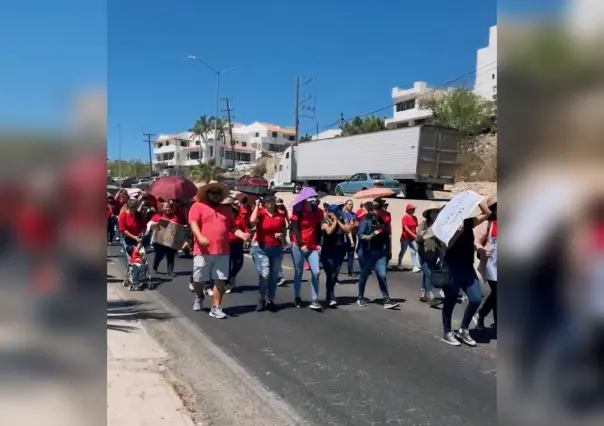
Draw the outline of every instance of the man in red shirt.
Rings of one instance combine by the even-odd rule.
[[[194,238],[193,252],[194,256],[193,283],[196,294],[193,310],[201,312],[204,293],[205,282],[212,280],[214,285],[213,292],[213,305],[210,311],[210,316],[221,319],[227,318],[220,306],[226,283],[229,277],[230,261],[229,231],[244,241],[250,239],[248,234],[235,227],[234,218],[231,206],[220,203],[230,194],[227,186],[216,181],[212,181],[200,188],[198,196],[199,202],[194,204],[189,211],[189,222]]]
[[[417,236],[418,220],[415,214],[416,207],[412,204],[407,204],[405,209],[406,213],[401,220],[401,228],[402,230],[400,242],[400,251],[398,257],[398,268],[402,270],[402,261],[408,247],[409,248],[413,267],[413,272],[417,273],[421,271],[420,265],[418,261],[416,240]]]

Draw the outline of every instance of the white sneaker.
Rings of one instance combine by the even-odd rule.
[[[420,268],[416,266],[416,268],[415,266],[412,270],[412,272],[417,273],[421,272],[421,268]]]
[[[284,278],[282,278],[278,281],[277,286],[282,286],[286,284],[287,282],[288,281]]]
[[[191,292],[194,292],[195,290],[194,286],[192,282],[188,282],[190,283],[188,285]]]
[[[205,293],[208,297],[212,297],[214,293],[213,294],[213,289],[211,288],[209,288],[204,291]]]
[[[223,312],[222,308],[218,305],[215,306],[211,308],[209,315],[211,316],[219,319],[223,319],[227,317],[227,315]]]

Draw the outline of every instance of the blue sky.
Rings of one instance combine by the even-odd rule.
[[[215,110],[215,75],[198,63],[186,59],[187,55],[197,55],[218,70],[238,66],[239,70],[224,75],[221,80],[221,95],[231,97],[236,122],[264,121],[283,126],[293,125],[294,88],[296,75],[312,75],[316,80],[305,86],[303,93],[317,96],[316,120],[303,119],[300,126],[301,132],[334,123],[343,112],[346,117],[369,112],[389,104],[391,87],[405,87],[420,79],[438,85],[468,73],[476,67],[476,49],[488,43],[488,27],[496,23],[495,0],[464,0],[463,4],[446,0],[433,0],[418,2],[391,0],[371,1],[372,7],[351,7],[352,2],[308,0],[304,2],[246,1],[213,2],[187,1],[177,3],[153,0],[113,1],[108,10],[108,149],[110,158],[117,158],[117,127],[121,124],[122,156],[146,158],[146,149],[142,139],[142,132],[171,133],[187,130],[201,114],[213,115]]]
[[[231,97],[236,122],[266,121],[281,125],[292,125],[295,75],[308,75],[317,79],[302,90],[317,97],[316,120],[302,120],[301,132],[312,131],[317,121],[322,128],[336,121],[342,112],[347,117],[372,111],[390,104],[390,91],[393,86],[406,87],[418,79],[439,85],[468,73],[475,68],[476,49],[487,44],[488,27],[496,23],[496,0],[435,0],[409,1],[397,0],[355,1],[317,0],[279,2],[231,0],[227,2],[142,0],[87,0],[60,0],[11,3],[3,9],[0,51],[3,66],[0,75],[0,127],[60,129],[64,126],[68,101],[81,89],[106,84],[108,88],[108,155],[117,158],[117,124],[122,126],[123,158],[147,158],[142,132],[171,133],[188,129],[200,114],[214,114],[215,80],[213,75],[200,64],[186,60],[188,54],[198,55],[216,68],[243,67],[223,77],[221,95]],[[558,0],[503,0],[498,5],[507,11],[542,12],[562,2]],[[463,80],[471,85],[471,77]]]

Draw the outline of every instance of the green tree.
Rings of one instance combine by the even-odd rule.
[[[345,123],[339,127],[342,131],[342,136],[348,136],[360,134],[376,132],[386,130],[385,121],[379,117],[374,116],[370,116],[362,118],[357,115],[354,119],[349,122],[345,122]]]
[[[195,180],[198,180],[207,182],[211,180],[220,180],[220,175],[226,171],[224,169],[217,165],[215,159],[210,159],[204,163],[200,161],[198,165],[194,166],[189,169],[189,176]]]
[[[121,160],[121,177],[135,177],[139,176],[141,177],[149,175],[149,164],[136,160]],[[120,168],[119,161],[115,160],[107,160],[107,168],[111,177],[114,178],[119,177]]]
[[[207,142],[207,138],[208,134],[213,128],[211,121],[210,122],[211,118],[208,118],[207,115],[202,115],[194,124],[192,128],[188,131],[193,133],[192,140],[196,135],[200,141]],[[200,161],[202,158],[201,143],[200,145]]]
[[[491,128],[497,115],[496,106],[496,102],[488,100],[468,89],[455,89],[442,93],[433,93],[422,98],[420,104],[420,108],[432,111],[432,116],[430,122],[435,124],[453,128],[459,131],[462,143],[467,140],[468,136],[479,133]]]
[[[305,135],[299,138],[299,142],[307,142],[312,140],[312,137],[310,135],[306,134]]]

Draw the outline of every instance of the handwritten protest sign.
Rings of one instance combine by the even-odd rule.
[[[179,224],[163,219],[158,221],[158,228],[154,231],[153,238],[153,242],[165,246],[178,250],[182,247],[185,241],[186,233],[186,228]]]
[[[484,197],[470,190],[466,190],[453,197],[445,206],[438,215],[437,219],[432,226],[432,231],[438,239],[447,245],[465,219],[468,218],[484,198]]]

